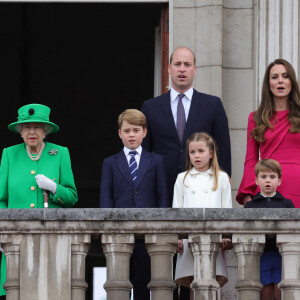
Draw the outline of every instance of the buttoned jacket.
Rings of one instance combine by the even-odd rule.
[[[55,181],[57,185],[57,189],[55,195],[49,192],[48,207],[50,208],[71,207],[77,202],[78,198],[73,176],[69,152],[67,148],[51,143],[46,142],[40,159],[36,161],[31,160],[28,155],[26,149],[26,144],[21,144],[6,148],[3,151],[0,168],[0,208],[16,208],[21,209],[40,208],[44,208],[44,202],[43,191],[37,185],[35,178],[36,174],[42,174]],[[6,280],[6,260],[3,253],[1,264],[1,271],[0,296],[6,294],[2,286]]]
[[[3,151],[0,168],[0,208],[43,208],[44,204],[43,193],[36,183],[35,176],[38,174],[42,174],[56,182],[57,188],[55,195],[49,192],[49,198],[48,202],[49,208],[71,207],[76,203],[78,199],[72,171],[69,152],[67,148],[51,143],[46,142],[43,152],[40,159],[36,161],[31,160],[28,155],[26,149],[26,144],[22,143],[5,149]]]
[[[145,114],[147,122],[147,134],[142,143],[143,148],[147,150],[162,155],[168,177],[168,185],[170,198],[170,205],[171,207],[174,184],[179,173],[184,171],[186,166],[186,141],[194,132],[205,132],[213,137],[217,145],[218,159],[221,167],[231,176],[231,153],[229,131],[228,126],[228,122],[224,108],[220,98],[199,92],[194,89],[189,112],[182,141],[179,139],[174,120],[171,108],[170,99],[170,91],[162,95],[144,102],[141,110]]]
[[[159,155],[147,151],[143,149],[141,154],[136,181],[134,183],[130,173],[127,159],[123,150],[116,154],[107,158],[103,161],[100,191],[100,208],[145,208],[168,207],[168,192],[166,176],[162,159]]]
[[[214,177],[213,173],[210,168],[207,172],[200,172],[193,168],[187,175],[184,181],[185,172],[179,174],[175,183],[174,189],[173,202],[173,207],[176,208],[232,208],[231,186],[228,175],[225,172],[219,171],[218,178],[218,186],[215,192],[212,190],[214,183]]]

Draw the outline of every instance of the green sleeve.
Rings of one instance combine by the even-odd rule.
[[[9,176],[8,169],[9,164],[8,160],[7,149],[5,148],[2,155],[0,169],[0,208],[8,208],[8,174]]]
[[[77,202],[78,200],[77,191],[75,185],[74,179],[71,166],[71,162],[69,153],[68,149],[64,147],[63,150],[60,167],[60,181],[56,182],[57,186],[57,189],[55,195],[50,194],[51,199],[52,197],[53,202],[63,207],[70,207],[74,206]]]

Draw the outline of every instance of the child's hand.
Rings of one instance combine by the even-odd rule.
[[[224,238],[226,239],[222,239],[222,251],[229,250],[233,248],[233,246],[231,240],[232,239]]]
[[[183,241],[182,240],[178,240],[178,244],[177,253],[181,253],[179,254],[183,253]]]

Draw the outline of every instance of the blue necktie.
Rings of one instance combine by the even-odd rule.
[[[129,153],[131,156],[129,163],[129,169],[132,176],[132,180],[135,181],[137,177],[138,168],[137,163],[135,159],[135,155],[137,154],[137,151],[130,151]]]
[[[177,130],[180,141],[182,141],[185,127],[186,123],[186,121],[184,107],[182,102],[182,98],[186,95],[182,94],[179,94],[178,97],[179,98],[177,108]]]

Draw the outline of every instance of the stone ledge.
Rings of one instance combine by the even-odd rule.
[[[199,208],[195,209],[150,208],[119,208],[111,209],[89,208],[74,209],[74,208],[66,209],[1,209],[0,221],[51,221],[215,221],[228,221],[232,220],[239,221],[290,221],[300,221],[300,209],[243,209],[239,208],[235,209],[203,209]]]

